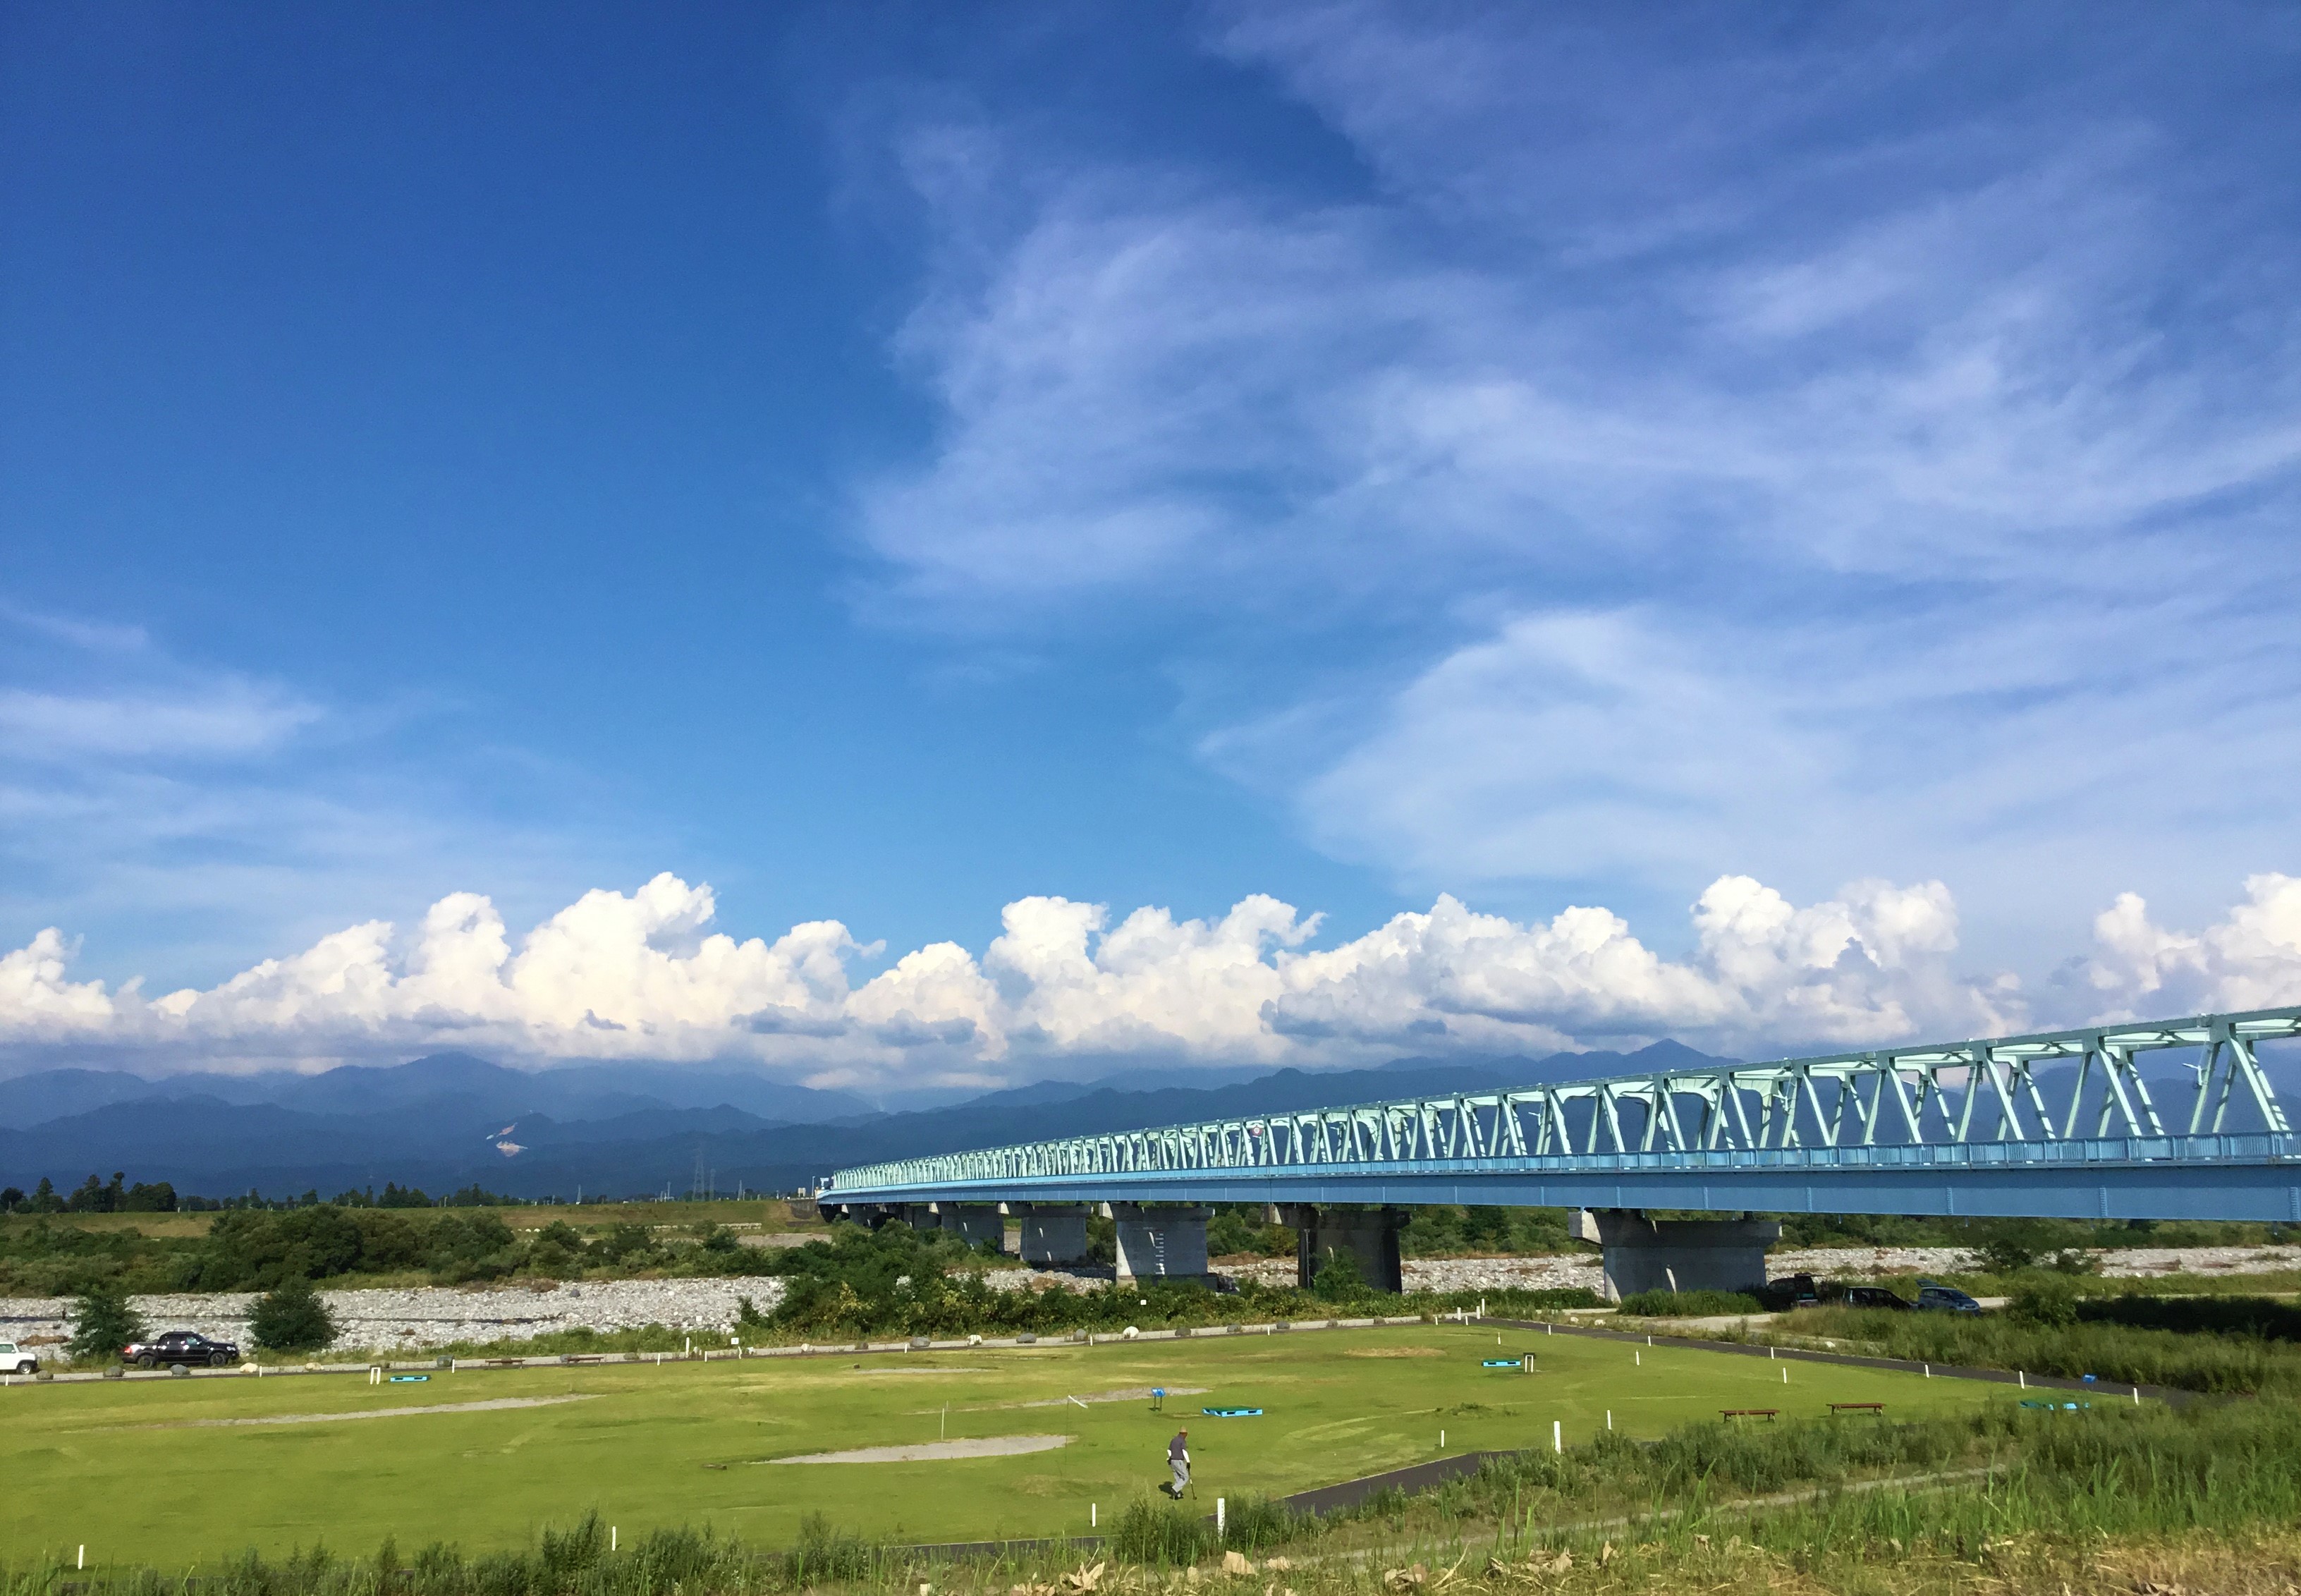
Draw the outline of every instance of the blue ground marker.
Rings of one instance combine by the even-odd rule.
[[[1223,1417],[1262,1416],[1264,1410],[1259,1408],[1202,1408],[1201,1412],[1204,1416]]]

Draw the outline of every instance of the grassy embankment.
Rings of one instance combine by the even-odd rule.
[[[1280,1463],[1195,1423],[1204,1492],[1230,1493],[1230,1548],[1259,1567],[1177,1576],[1171,1566],[1220,1552],[1195,1505],[1175,1509],[1148,1498],[1136,1450],[1154,1448],[1173,1420],[1121,1403],[1075,1418],[1076,1439],[1058,1454],[931,1464],[823,1466],[767,1485],[708,1466],[730,1406],[724,1393],[681,1430],[603,1406],[372,1421],[410,1439],[381,1441],[383,1476],[363,1483],[356,1458],[306,1475],[289,1524],[263,1524],[262,1553],[204,1554],[220,1527],[266,1517],[228,1468],[205,1500],[182,1503],[163,1553],[139,1553],[118,1527],[84,1575],[64,1572],[77,1528],[66,1517],[44,1524],[45,1558],[12,1533],[0,1596],[28,1596],[69,1579],[91,1591],[156,1596],[192,1573],[203,1596],[515,1596],[811,1592],[999,1596],[1018,1583],[1051,1596],[1088,1558],[1058,1552],[961,1564],[926,1561],[893,1545],[954,1508],[985,1522],[1074,1517],[1082,1495],[1105,1501],[1102,1590],[1329,1592],[1534,1590],[1597,1596],[1664,1589],[1878,1593],[2279,1592],[2301,1571],[2301,1413],[2282,1403],[2029,1413],[1958,1383],[1838,1370],[1936,1404],[1890,1424],[1805,1416],[1767,1427],[1683,1422],[1690,1386],[1755,1361],[1658,1347],[1651,1363],[1582,1366],[1596,1345],[1543,1345],[1561,1392],[1639,1406],[1637,1421],[1579,1433],[1563,1456],[1535,1450],[1419,1498],[1392,1497],[1323,1524],[1292,1518],[1256,1497],[1290,1466],[1363,1470],[1384,1447],[1343,1427],[1372,1419],[1409,1452],[1435,1419],[1505,1429],[1508,1403],[1472,1402],[1474,1332],[1427,1333],[1439,1359],[1398,1359],[1374,1383],[1327,1366],[1396,1342],[1364,1338],[1295,1369],[1267,1363],[1264,1347],[1189,1349],[1216,1380],[1251,1379],[1265,1396]],[[817,1395],[739,1393],[732,1406],[801,1424],[805,1401],[829,1399],[866,1410],[859,1442],[905,1425],[1014,1425],[1025,1413],[985,1404],[983,1376],[950,1367],[931,1379],[832,1369]],[[286,1427],[141,1432],[148,1439],[219,1439],[275,1466],[334,1454]],[[1033,1356],[1004,1400],[1074,1383],[1061,1362]],[[446,1498],[486,1476],[492,1498],[453,1506],[493,1514],[487,1533],[464,1533]],[[455,1476],[403,1493],[401,1449],[413,1446]],[[555,1476],[591,1484],[590,1493],[523,1494],[516,1480]],[[333,1548],[383,1544],[381,1556],[342,1558],[314,1549],[322,1524]],[[631,1494],[675,1455],[649,1513]],[[1337,1399],[1382,1409],[1355,1420],[1328,1416]],[[1817,1389],[1796,1387],[1799,1409],[1820,1409]],[[609,1454],[648,1447],[609,1476]],[[569,1433],[578,1411],[592,1421],[588,1437]],[[490,1448],[469,1426],[495,1426]]]
[[[85,1542],[99,1559],[213,1564],[252,1544],[272,1557],[319,1539],[342,1550],[453,1542],[476,1552],[512,1547],[595,1508],[625,1536],[707,1524],[764,1547],[790,1543],[810,1511],[877,1540],[934,1541],[1083,1533],[1098,1507],[1102,1524],[1160,1476],[1165,1441],[1179,1425],[1192,1430],[1202,1512],[1216,1499],[1283,1494],[1430,1458],[1444,1453],[1549,1446],[1554,1422],[1570,1445],[1604,1435],[1654,1439],[1730,1407],[1824,1416],[1828,1401],[1882,1401],[1896,1421],[2008,1403],[2001,1389],[1890,1372],[1782,1364],[1741,1356],[1469,1327],[1424,1326],[957,1353],[436,1374],[422,1383],[372,1386],[352,1377],[24,1385],[0,1391],[0,1548],[11,1563]],[[1059,1449],[1012,1456],[858,1465],[774,1466],[773,1458],[830,1450],[1020,1435],[1065,1437]],[[436,1412],[393,1411],[508,1399],[538,1406]],[[1260,1407],[1261,1417],[1214,1419],[1201,1408]],[[1483,1364],[1533,1352],[1535,1374]],[[1156,1385],[1171,1391],[1160,1413],[1139,1394]]]
[[[1745,1330],[1695,1332],[1711,1337],[1863,1353],[1928,1363],[1988,1367],[2072,1377],[2091,1374],[2106,1380],[2212,1393],[2301,1399],[2301,1313],[2288,1304],[2259,1299],[2121,1298],[2079,1302],[2079,1320],[2067,1324],[2038,1324],[2004,1314],[1962,1316],[1822,1308],[1804,1309]]]

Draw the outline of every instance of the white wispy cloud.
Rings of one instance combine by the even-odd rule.
[[[276,750],[322,719],[320,708],[279,690],[227,675],[188,690],[162,693],[138,690],[107,694],[74,694],[0,689],[0,738],[13,756],[47,763],[93,758],[191,759],[242,757]]]
[[[220,969],[248,946],[279,945],[315,932],[314,903],[385,901],[481,867],[517,892],[534,879],[601,867],[602,843],[565,820],[565,799],[586,786],[582,773],[531,768],[515,750],[493,750],[484,773],[485,802],[471,793],[469,749],[442,732],[440,706],[339,702],[279,679],[183,657],[141,628],[0,604],[0,916],[21,928],[60,917],[95,934],[108,969],[146,959],[182,969]],[[539,795],[516,822],[497,817],[511,794]]]
[[[1947,14],[1757,38],[1679,13],[1588,25],[1527,13],[1346,4],[1217,8],[1209,47],[1280,86],[1346,141],[1371,180],[1346,193],[1156,160],[1101,166],[999,123],[899,133],[966,155],[967,181],[924,167],[922,205],[949,250],[901,343],[942,422],[929,457],[864,493],[858,531],[886,572],[874,613],[979,639],[1117,627],[1150,639],[1187,692],[1179,714],[1209,762],[1293,810],[1309,837],[1412,892],[1502,891],[1521,903],[1580,892],[1678,900],[1727,866],[1812,890],[1868,873],[1956,881],[1993,950],[2066,938],[2108,882],[2137,877],[2199,909],[2216,882],[2295,859],[2280,804],[2301,762],[2275,728],[2301,706],[2301,642],[2262,620],[2301,596],[2301,314],[2289,228],[2232,183],[2200,187],[2195,164],[2263,159],[2292,109],[2263,104],[2238,140],[2133,61],[2149,20],[2127,13],[2087,39],[1972,26]],[[2247,23],[2179,51],[2244,51]],[[1964,68],[1980,52],[2004,69],[1982,91]]]
[[[2079,974],[2035,1003],[2012,974],[1962,968],[1956,903],[1941,882],[1854,882],[1830,898],[1801,906],[1745,875],[1719,878],[1692,906],[1690,956],[1666,958],[1605,907],[1574,907],[1532,924],[1474,911],[1450,896],[1331,948],[1311,948],[1320,921],[1270,897],[1248,897],[1219,918],[1184,919],[1146,907],[1114,921],[1106,907],[1044,896],[1007,905],[1000,934],[977,954],[950,942],[925,946],[859,982],[855,962],[878,954],[834,920],[799,924],[773,941],[715,932],[716,896],[665,873],[630,893],[594,890],[515,939],[491,900],[470,892],[444,897],[406,932],[381,920],[357,923],[218,983],[146,999],[138,988],[72,978],[73,943],[52,928],[0,960],[0,1049],[21,1061],[88,1049],[154,1067],[337,1063],[453,1046],[529,1060],[614,1058],[744,1060],[819,1084],[981,1082],[1131,1059],[1192,1065],[1349,1065],[1412,1054],[1520,1052],[1632,1044],[1668,1035],[1724,1050],[1950,1038],[2173,1008],[2270,1007],[2301,995],[2301,878],[2257,876],[2222,920],[2196,933],[2163,929],[2129,894],[2102,913],[2094,952],[2071,963]]]

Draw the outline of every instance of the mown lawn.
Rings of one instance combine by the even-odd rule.
[[[1896,1418],[2010,1398],[1997,1387],[1887,1372],[1786,1363],[1660,1345],[1647,1349],[1469,1325],[1193,1338],[1183,1341],[898,1356],[435,1374],[427,1383],[370,1387],[356,1376],[23,1385],[0,1391],[0,1559],[15,1565],[86,1543],[91,1567],[130,1558],[179,1568],[254,1546],[272,1554],[314,1542],[365,1554],[389,1534],[406,1554],[435,1540],[478,1550],[514,1545],[595,1507],[627,1537],[655,1527],[710,1524],[760,1546],[788,1542],[808,1511],[871,1536],[937,1542],[1086,1533],[1092,1503],[1104,1519],[1162,1478],[1166,1439],[1188,1425],[1203,1508],[1218,1495],[1281,1494],[1423,1460],[1448,1452],[1549,1446],[1554,1420],[1570,1444],[1606,1426],[1648,1437],[1735,1407],[1819,1415],[1829,1401],[1883,1400]],[[1067,1435],[1060,1450],[958,1460],[777,1466],[767,1460],[822,1450],[933,1442],[939,1438]],[[347,1416],[446,1404],[574,1397],[552,1405],[354,1419]],[[1063,1401],[1149,1385],[1207,1387],[1154,1413],[1146,1400]],[[1483,1368],[1482,1358],[1535,1354],[1535,1375]],[[1260,1418],[1202,1417],[1206,1406],[1262,1407]]]

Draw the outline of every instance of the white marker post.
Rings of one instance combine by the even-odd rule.
[[[1562,1454],[1562,1422],[1553,1420],[1553,1452]]]
[[[85,1546],[83,1542],[79,1546],[76,1567],[84,1571],[85,1564]]]
[[[1091,1529],[1099,1527],[1099,1504],[1091,1503],[1091,1511],[1090,1522]]]
[[[1217,1502],[1217,1529],[1218,1541],[1224,1538],[1226,1531],[1226,1500],[1218,1496]]]
[[[1610,1433],[1614,1428],[1611,1408],[1605,1412],[1606,1428]]]
[[[611,1552],[616,1550],[618,1546],[619,1531],[617,1527],[611,1525]]]
[[[1781,1370],[1782,1383],[1789,1383],[1788,1370],[1785,1367]]]

